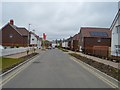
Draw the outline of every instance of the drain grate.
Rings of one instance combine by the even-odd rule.
[[[32,63],[40,63],[40,61],[35,61]]]

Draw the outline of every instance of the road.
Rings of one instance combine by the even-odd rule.
[[[111,86],[110,86],[91,73],[89,72],[80,65],[71,59],[69,55],[57,49],[53,49],[55,50],[49,50],[45,51],[43,55],[39,55],[28,67],[23,70],[13,78],[4,85],[3,88],[111,88]]]

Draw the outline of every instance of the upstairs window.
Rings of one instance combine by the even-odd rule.
[[[120,54],[120,50],[118,50],[118,54]]]
[[[117,33],[120,33],[120,25],[119,25],[117,26],[116,27]]]
[[[115,45],[116,48],[120,48],[120,45]]]

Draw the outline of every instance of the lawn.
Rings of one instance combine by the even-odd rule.
[[[39,53],[33,53],[31,54],[30,54],[26,56],[19,58],[12,58],[0,57],[0,71],[4,72],[14,67],[24,61],[29,59],[38,54]]]
[[[3,71],[11,67],[13,67],[13,66],[18,64],[24,60],[22,59],[17,59],[9,58],[1,57],[0,60],[0,71],[2,68]]]

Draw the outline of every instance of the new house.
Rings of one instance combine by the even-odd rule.
[[[28,38],[29,32],[26,28],[22,27],[16,27],[18,26],[14,25],[14,21],[13,20],[9,20],[11,21],[5,25],[0,31],[0,34],[2,34],[2,44],[1,42],[2,46],[7,47],[17,47],[18,46],[23,47],[27,47],[29,43]]]
[[[41,38],[33,32],[30,32],[30,46],[33,47],[41,48],[42,42],[42,38]]]
[[[38,37],[37,46],[37,48],[41,49],[42,47],[42,38],[40,37]]]
[[[68,47],[68,40],[66,39],[67,40],[63,40],[62,43],[62,47],[67,49]]]
[[[71,42],[71,49],[74,51],[79,51],[80,45],[79,47],[80,39],[80,33],[76,34],[75,34],[72,39]]]
[[[111,48],[111,55],[114,56],[120,56],[120,9],[119,9],[117,14],[114,20],[113,21],[112,26],[111,24],[110,30],[112,31],[112,35]]]
[[[80,32],[80,51],[81,51],[88,54],[93,54],[94,53],[94,49],[93,51],[94,47],[96,50],[97,47],[102,49],[103,46],[105,49],[106,46],[110,47],[111,45],[111,32],[109,28],[101,28],[87,27],[81,27]],[[98,51],[101,53],[102,53],[102,51]]]
[[[67,40],[68,48],[69,49],[71,50],[72,48],[72,38],[74,38],[70,36]]]

